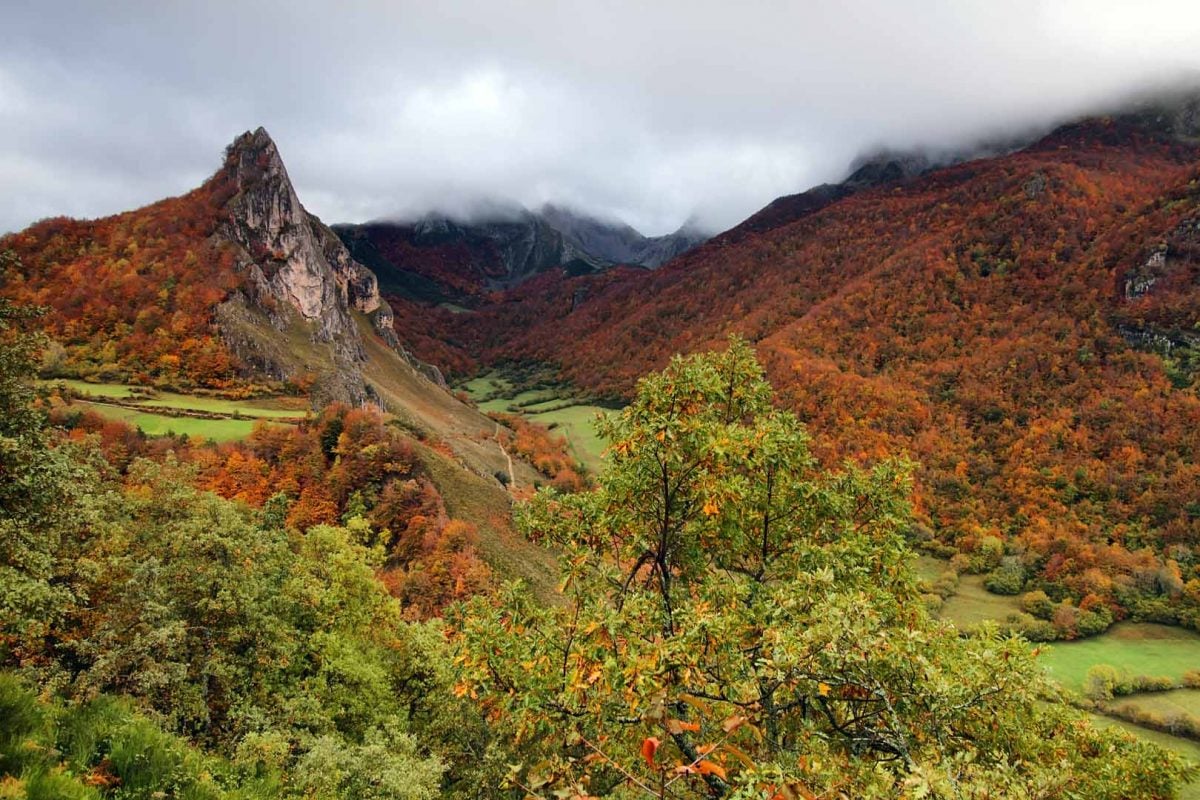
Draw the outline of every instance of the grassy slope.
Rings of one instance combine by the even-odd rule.
[[[594,472],[598,472],[602,465],[602,454],[607,444],[596,432],[594,425],[597,415],[614,413],[612,410],[590,405],[575,405],[537,413],[529,413],[527,418],[562,432],[566,437],[575,456]]]
[[[1187,670],[1200,668],[1200,634],[1178,628],[1144,623],[1119,623],[1101,636],[1081,641],[1042,646],[1041,663],[1050,676],[1073,691],[1081,691],[1087,670],[1095,664],[1105,663],[1134,674],[1169,675],[1177,679]],[[958,593],[947,600],[940,616],[960,627],[968,627],[988,619],[1003,620],[1012,610],[1020,610],[1017,598],[991,594],[983,586],[983,576],[962,575]],[[1200,715],[1200,690],[1175,690],[1118,699],[1114,704],[1129,704],[1163,714],[1182,713]],[[1154,742],[1200,764],[1200,743],[1101,715],[1092,715],[1093,721],[1101,727],[1119,727],[1142,739]],[[933,581],[949,567],[946,561],[921,554],[914,560],[914,569],[921,578]],[[1181,800],[1200,800],[1199,780],[1185,787],[1180,795]]]
[[[969,627],[990,620],[1003,621],[1009,614],[1021,611],[1018,597],[998,595],[990,592],[984,587],[984,575],[961,575],[957,593],[946,600],[941,613],[942,618],[950,620],[960,627]]]
[[[189,410],[260,418],[287,419],[302,418],[308,411],[308,403],[301,398],[276,398],[245,400],[228,400],[220,398],[158,391],[152,399],[137,400],[134,394],[136,387],[107,383],[93,383],[77,380],[53,380],[44,382],[51,386],[61,384],[81,394],[99,398],[110,398],[132,400],[142,407],[149,409],[160,408]]]
[[[1128,697],[1116,698],[1110,706],[1132,705],[1142,710],[1156,713],[1166,717],[1182,714],[1200,717],[1200,689],[1177,689],[1172,691],[1148,693]]]
[[[946,599],[939,616],[962,628],[968,628],[988,620],[1003,621],[1009,614],[1021,611],[1018,597],[993,594],[984,587],[984,576],[962,574],[956,594]],[[934,582],[943,572],[951,569],[947,561],[926,555],[917,556],[913,566],[920,578]]]
[[[125,407],[80,401],[82,405],[110,419],[118,420],[139,428],[147,435],[184,434],[202,439],[211,439],[218,442],[237,440],[250,435],[256,420],[218,419],[206,419],[190,417],[176,417],[140,411]]]
[[[429,444],[421,446],[422,457],[452,516],[474,523],[480,531],[479,552],[501,578],[520,578],[528,582],[541,598],[553,597],[558,573],[553,554],[523,538],[510,528],[510,495],[492,475],[507,470],[507,459],[492,437],[497,423],[424,378],[371,331],[367,321],[359,319],[368,358],[363,374],[387,407],[406,426],[422,435]],[[518,486],[530,485],[539,475],[527,464],[514,457],[513,464]],[[454,458],[432,446],[434,442],[446,445]]]
[[[551,428],[565,436],[573,454],[594,473],[602,467],[601,457],[606,444],[595,432],[594,421],[597,414],[612,414],[611,409],[581,403],[568,405],[570,400],[556,396],[554,392],[545,390],[526,390],[509,397],[492,395],[510,393],[514,387],[510,381],[494,372],[466,382],[460,386],[470,397],[477,399],[479,410],[486,412],[523,414],[530,420]]]

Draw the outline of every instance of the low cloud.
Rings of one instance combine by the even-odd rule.
[[[305,204],[329,223],[415,215],[434,207],[467,207],[481,198],[507,199],[533,207],[550,201],[625,220],[649,235],[669,231],[694,214],[711,229],[729,227],[777,196],[841,177],[854,156],[877,147],[943,149],[1056,123],[1143,88],[1194,76],[1200,68],[1200,8],[1192,2],[1105,3],[1088,0],[985,2],[711,3],[616,3],[164,2],[67,3],[29,0],[5,11],[0,48],[0,230],[14,230],[49,214],[97,217],[192,188],[219,164],[222,147],[242,130],[263,125],[275,136]]]

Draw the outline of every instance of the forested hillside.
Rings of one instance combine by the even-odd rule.
[[[785,406],[798,412],[814,432],[813,452],[826,464],[907,454],[919,463],[916,488],[918,532],[974,558],[998,539],[1007,543],[1017,590],[1043,586],[1060,597],[1195,625],[1200,591],[1193,548],[1200,544],[1200,405],[1195,386],[1197,298],[1196,222],[1200,217],[1200,147],[1137,120],[1118,117],[1069,125],[1018,153],[963,164],[849,195],[825,190],[792,198],[653,273],[626,272],[573,280],[544,279],[521,287],[475,315],[425,315],[426,324],[444,326],[444,340],[488,362],[516,358],[555,363],[570,381],[602,397],[627,397],[637,376],[662,365],[671,353],[705,349],[733,330],[754,341]]]
[[[909,565],[905,466],[894,461],[869,471],[823,472],[807,454],[807,435],[795,416],[770,407],[770,388],[746,343],[731,340],[727,352],[678,361],[641,384],[637,401],[606,428],[615,457],[595,492],[541,494],[518,514],[524,534],[564,550],[560,599],[538,598],[519,582],[451,611],[446,628],[403,620],[402,605],[386,591],[386,562],[412,548],[411,529],[393,532],[412,465],[402,446],[370,416],[333,410],[308,431],[256,437],[252,451],[218,451],[197,473],[234,501],[192,487],[197,475],[168,446],[135,458],[111,431],[88,435],[78,419],[50,422],[30,383],[41,342],[25,330],[35,316],[0,299],[0,612],[0,660],[17,675],[0,673],[0,787],[14,798],[290,798],[401,799],[514,796],[797,797],[832,791],[868,798],[962,794],[1169,798],[1189,772],[1177,757],[1121,733],[1100,731],[1053,698],[1020,638],[964,637],[928,616]],[[341,525],[326,523],[351,487]]]

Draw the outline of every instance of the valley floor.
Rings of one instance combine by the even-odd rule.
[[[1099,664],[1111,665],[1124,675],[1150,675],[1167,677],[1178,683],[1188,671],[1200,668],[1200,634],[1181,628],[1150,623],[1120,622],[1099,636],[1041,646],[1039,660],[1049,676],[1070,692],[1081,694],[1088,670]],[[1182,715],[1200,716],[1200,689],[1176,688],[1160,692],[1148,692],[1117,698],[1098,707],[1092,718],[1100,727],[1119,727],[1142,739],[1164,746],[1200,765],[1200,741],[1145,727],[1103,712],[1120,707],[1126,707],[1163,716]],[[1002,624],[1010,614],[1021,612],[1019,598],[991,593],[984,586],[984,576],[962,574],[955,593],[945,600],[939,616],[962,629],[990,621]],[[934,580],[949,567],[946,561],[923,555],[917,558],[915,568],[923,579]],[[1181,800],[1200,800],[1200,778],[1183,788]]]

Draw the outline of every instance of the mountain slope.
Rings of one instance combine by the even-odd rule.
[[[1165,554],[1200,545],[1200,401],[1195,390],[1193,349],[1200,312],[1195,230],[1200,214],[1200,150],[1192,141],[1136,119],[1118,117],[1067,126],[1020,152],[935,170],[922,176],[853,192],[830,186],[780,202],[653,273],[631,272],[521,286],[467,321],[445,318],[449,340],[479,351],[485,363],[514,357],[558,364],[565,378],[599,396],[627,396],[638,376],[662,366],[670,354],[719,346],[726,333],[738,332],[755,342],[783,401],[810,422],[817,453],[828,463],[909,453],[921,463],[916,502],[929,533],[969,554],[991,534],[1010,539],[1032,573],[1113,600],[1162,564],[1142,548]]]
[[[446,303],[469,307],[479,306],[491,293],[513,288],[543,273],[560,270],[574,276],[597,272],[619,264],[655,268],[704,241],[708,237],[691,223],[673,233],[658,237],[646,237],[624,223],[603,221],[559,206],[547,205],[535,213],[518,207],[490,208],[467,220],[432,213],[414,222],[372,222],[359,225],[335,225],[334,229],[356,259],[369,266],[378,275],[385,296],[423,303]]]
[[[426,465],[441,478],[444,495],[466,485],[463,515],[481,527],[481,550],[501,564],[505,575],[521,575],[540,587],[552,570],[546,552],[513,536],[507,522],[510,495],[494,476],[509,469],[509,456],[496,441],[497,423],[452,396],[437,380],[437,373],[406,354],[394,329],[392,311],[380,294],[376,275],[353,258],[334,233],[301,205],[274,142],[262,128],[239,136],[227,150],[222,167],[200,189],[138,210],[94,221],[51,219],[0,240],[0,250],[14,250],[22,267],[1,277],[0,293],[19,302],[46,306],[43,325],[52,340],[46,370],[55,375],[117,380],[185,389],[202,388],[241,393],[286,389],[305,392],[316,408],[334,401],[380,404],[425,444]],[[517,488],[545,479],[523,460],[512,460]]]

